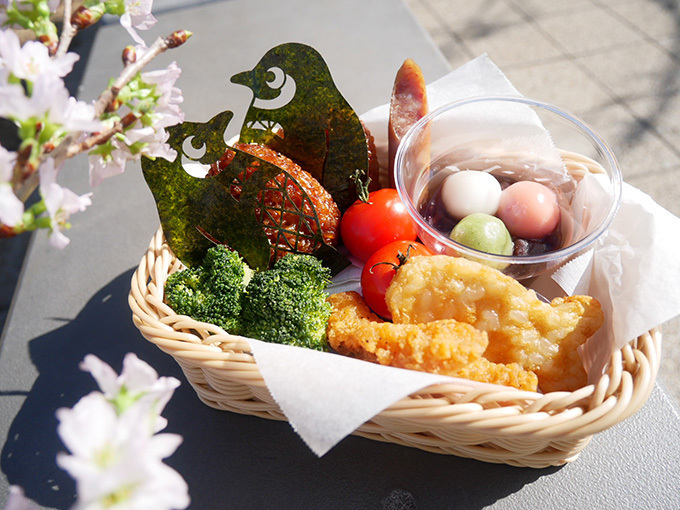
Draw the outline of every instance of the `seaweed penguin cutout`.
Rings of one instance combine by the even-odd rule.
[[[204,148],[205,153],[197,162],[209,165],[222,155],[226,147],[222,135],[233,116],[233,112],[227,111],[219,114],[206,123],[187,122],[168,128],[168,143],[179,154],[173,163],[161,158],[153,160],[142,158],[142,168],[144,177],[154,197],[165,238],[174,254],[187,266],[197,265],[202,261],[208,248],[213,245],[211,238],[236,249],[252,267],[266,267],[269,257],[269,244],[252,211],[248,211],[245,202],[236,201],[230,194],[228,183],[223,182],[227,176],[195,177],[186,172],[182,164],[191,158],[183,151],[185,140],[196,150]],[[240,230],[243,234],[242,241],[239,237]]]
[[[232,76],[231,81],[248,87],[253,90],[253,98],[245,118],[240,134],[240,141],[246,143],[261,143],[289,157],[314,176],[333,197],[340,209],[344,211],[356,198],[356,189],[350,177],[359,169],[369,175],[369,155],[364,128],[358,116],[335,86],[326,62],[314,48],[300,43],[284,43],[268,51],[253,69]]]
[[[187,266],[194,266],[202,261],[206,251],[215,243],[224,244],[235,250],[255,269],[266,269],[284,251],[296,252],[299,240],[305,236],[313,241],[314,252],[336,274],[350,262],[332,247],[324,243],[317,211],[310,198],[293,176],[273,164],[227,145],[224,139],[225,130],[233,117],[232,111],[224,111],[205,123],[187,122],[168,128],[168,143],[179,155],[172,163],[162,158],[141,160],[145,179],[155,199],[165,238],[175,255]],[[336,89],[325,62],[312,47],[289,42],[270,50],[252,70],[235,75],[231,81],[252,87],[254,95],[240,132],[240,142],[264,144],[295,161],[314,176],[327,189],[342,210],[356,199],[356,190],[351,178],[357,169],[368,171],[369,154],[364,129],[357,115]],[[188,173],[188,163],[207,169],[218,161],[228,149],[234,154],[231,162],[219,173],[205,177]],[[284,215],[298,215],[298,232],[286,231],[275,219]],[[283,194],[283,209],[268,209],[264,196],[268,193]],[[289,183],[298,188],[303,203],[297,206],[287,193]],[[233,192],[234,185],[241,189],[238,199]],[[192,157],[188,152],[203,152],[200,156]],[[281,184],[273,178],[283,174]],[[273,243],[267,237],[275,232]]]
[[[191,176],[184,167],[189,160],[202,165],[210,165],[219,159],[227,148],[222,136],[234,113],[227,111],[219,114],[206,123],[187,122],[168,128],[168,143],[179,154],[173,163],[163,159],[142,159],[142,168],[145,179],[154,197],[165,238],[174,254],[187,266],[197,265],[203,260],[206,250],[216,243],[224,244],[237,251],[253,269],[265,269],[284,251],[295,252],[299,240],[305,236],[311,239],[316,248],[315,252],[335,273],[347,265],[346,259],[323,241],[318,216],[310,198],[292,175],[271,163],[234,148],[228,148],[234,154],[231,162],[219,173],[204,177]],[[273,210],[266,204],[265,193],[279,193],[286,198],[288,185],[298,188],[302,198],[299,209],[292,200],[282,200],[284,207]],[[282,218],[284,214],[299,216],[299,225],[306,225],[307,235],[300,231],[292,233],[276,223],[276,218]],[[185,150],[187,142],[195,150],[204,150],[203,155],[196,159],[190,157]],[[264,229],[275,232],[276,243],[270,243]],[[236,185],[241,189],[237,199],[232,191]],[[274,178],[282,173],[283,177],[280,186]],[[313,214],[304,213],[305,205]],[[256,167],[257,171],[247,171]]]

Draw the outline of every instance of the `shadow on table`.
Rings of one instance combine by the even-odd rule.
[[[352,437],[347,438],[322,458],[317,458],[285,422],[278,422],[214,410],[201,403],[172,358],[145,340],[132,323],[127,298],[132,269],[115,279],[95,294],[76,318],[50,333],[30,341],[30,355],[40,374],[11,426],[1,457],[2,468],[10,484],[23,486],[28,497],[48,508],[69,508],[74,501],[75,485],[68,475],[55,465],[55,455],[64,449],[56,432],[55,411],[61,407],[72,407],[82,396],[97,388],[91,376],[79,370],[78,365],[87,353],[93,353],[120,371],[124,354],[132,350],[161,374],[178,377],[182,382],[163,414],[170,421],[166,431],[183,434],[184,442],[167,462],[182,474],[189,485],[193,509],[226,508],[250,509],[279,508],[315,508],[334,509],[385,508],[402,510],[412,508],[482,508],[518,490],[542,476],[556,472],[558,468],[536,470],[495,465]]]

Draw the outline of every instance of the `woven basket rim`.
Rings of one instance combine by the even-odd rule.
[[[545,394],[501,387],[475,387],[456,383],[432,385],[396,402],[374,417],[371,423],[382,419],[445,426],[451,424],[464,424],[470,432],[491,433],[507,437],[531,437],[570,439],[585,438],[612,426],[636,412],[646,401],[653,388],[659,365],[661,330],[655,327],[612,354],[606,370],[596,382],[572,392],[554,392]],[[132,278],[129,300],[134,323],[146,339],[174,357],[178,362],[189,361],[211,369],[226,371],[231,379],[250,385],[266,387],[246,339],[225,333],[220,327],[175,314],[163,301],[163,288],[166,276],[182,267],[164,240],[162,229],[158,229]]]

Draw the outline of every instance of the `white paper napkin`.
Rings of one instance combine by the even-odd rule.
[[[559,269],[550,277],[561,286],[566,294],[587,294],[593,296],[601,303],[605,317],[605,323],[598,333],[586,342],[581,353],[584,364],[592,379],[602,372],[611,354],[642,334],[680,314],[680,219],[661,207],[650,197],[639,190],[624,183],[620,208],[609,229],[596,243],[592,251]]]
[[[313,452],[321,456],[365,422],[401,398],[430,385],[452,380],[450,378],[426,373],[387,367],[334,354],[253,340],[248,340],[261,373],[274,400],[278,403],[294,430],[298,433]]]

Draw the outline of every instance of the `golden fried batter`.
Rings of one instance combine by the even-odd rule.
[[[339,353],[385,365],[506,385],[535,391],[537,382],[535,375],[522,369],[519,365],[511,366],[496,365],[480,358],[488,343],[486,334],[467,324],[452,320],[441,320],[423,324],[396,324],[385,322],[372,312],[357,292],[346,292],[329,296],[329,301],[333,307],[333,312],[329,320],[327,334],[329,345]]]
[[[457,377],[494,384],[513,387],[523,390],[530,391],[536,391],[538,386],[538,376],[533,372],[525,369],[518,363],[505,364],[499,363],[494,363],[483,357],[466,365],[456,372],[450,375]]]
[[[386,294],[386,300],[395,323],[418,323],[446,319],[455,319],[472,325],[489,334],[489,346],[483,356],[494,363],[518,363],[525,369],[534,371],[538,375],[539,385],[544,392],[563,390],[572,391],[586,384],[587,378],[576,349],[601,326],[604,319],[599,303],[590,296],[577,296],[556,299],[550,304],[540,301],[533,291],[527,289],[514,279],[492,268],[466,259],[440,255],[429,257],[415,257],[400,268]]]
[[[334,309],[328,324],[328,340],[331,347],[340,353],[377,362],[381,364],[442,374],[448,374],[459,369],[466,364],[480,357],[488,345],[487,334],[470,326],[453,320],[437,321],[422,325],[414,324],[397,325],[383,321],[373,314],[360,295],[355,291],[330,295],[329,300]]]

